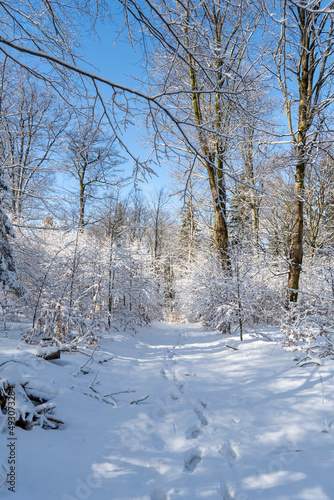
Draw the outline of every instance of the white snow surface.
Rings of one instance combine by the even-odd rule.
[[[233,336],[224,336],[205,330],[198,324],[155,323],[150,327],[140,329],[136,335],[116,332],[102,339],[100,349],[80,348],[81,352],[63,353],[60,360],[48,361],[35,356],[37,351],[13,337],[1,339],[0,378],[8,375],[19,382],[24,379],[51,397],[50,401],[57,404],[53,416],[65,422],[58,430],[45,430],[37,426],[29,431],[15,427],[16,477],[15,493],[8,490],[8,484],[1,486],[0,498],[20,500],[190,500],[196,499],[219,500],[334,500],[334,357],[322,358],[318,364],[297,365],[295,352],[286,351],[276,342],[255,334],[247,334],[243,343]],[[8,470],[9,436],[6,429],[0,436],[0,475],[4,476]]]

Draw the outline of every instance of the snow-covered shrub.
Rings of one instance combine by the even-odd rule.
[[[8,216],[3,210],[3,205],[2,192],[8,190],[8,185],[2,180],[2,167],[0,170],[0,285],[2,290],[9,290],[15,293],[19,297],[24,295],[26,291],[23,285],[17,280],[17,272],[15,258],[14,260],[12,249],[9,243],[9,238],[15,238],[15,234],[11,223]]]
[[[138,327],[149,324],[153,320],[162,318],[161,295],[159,292],[155,276],[151,266],[148,254],[143,249],[130,245],[125,244],[121,245],[115,245],[111,248],[105,248],[104,251],[107,254],[105,258],[107,262],[106,271],[101,282],[101,289],[100,293],[101,303],[101,308],[107,315],[109,322],[117,325],[124,329],[134,330]]]
[[[232,269],[230,273],[222,269],[221,264],[213,252],[209,251],[202,255],[190,266],[188,274],[184,276],[179,284],[181,296],[179,300],[183,314],[190,320],[201,321],[210,328],[227,333],[233,325],[239,328],[241,333],[243,323],[256,324],[261,322],[266,323],[277,322],[282,313],[283,305],[281,289],[263,270],[263,264],[259,257],[245,254],[239,250],[231,253]]]
[[[24,301],[13,294],[9,292],[0,292],[0,311],[2,315],[2,320],[5,331],[7,328],[7,322],[19,322],[24,320],[25,316],[24,317],[25,308]]]
[[[26,336],[25,339],[28,343],[44,342],[53,345],[69,344],[75,346],[82,342],[86,344],[92,344],[96,345],[102,333],[106,328],[102,321],[91,315],[87,318],[83,317],[75,311],[71,311],[60,301],[51,301],[42,305],[36,324]]]
[[[150,265],[149,253],[138,244],[132,244],[126,239],[113,241],[91,234],[53,230],[46,230],[42,232],[43,239],[37,237],[32,233],[28,238],[19,238],[17,252],[20,274],[29,291],[27,296],[25,314],[33,320],[34,332],[33,338],[50,337],[50,330],[55,329],[53,337],[55,342],[70,339],[72,332],[84,332],[93,331],[93,336],[98,336],[106,325],[132,329],[162,317],[158,287]],[[90,336],[85,332],[86,339]]]
[[[291,304],[281,322],[281,330],[284,336],[283,344],[287,346],[305,344],[309,345],[324,335],[326,339],[325,342],[329,344],[332,342],[331,337],[334,333],[334,301],[330,299],[325,299],[318,296],[302,296],[297,304]]]
[[[286,345],[296,345],[308,347],[317,345],[322,353],[333,353],[334,331],[334,265],[333,254],[328,248],[326,252],[320,251],[313,256],[304,260],[303,270],[298,297],[298,302],[294,304],[290,304],[289,310],[286,311],[281,323],[281,330],[283,334],[283,343]]]

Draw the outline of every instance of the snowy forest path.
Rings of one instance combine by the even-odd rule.
[[[142,406],[149,418],[145,431],[152,431],[153,441],[157,446],[159,465],[154,469],[160,474],[152,482],[151,500],[186,498],[190,500],[197,498],[232,500],[245,500],[279,498],[285,488],[295,486],[297,499],[301,482],[306,480],[306,475],[297,468],[309,447],[300,445],[299,437],[308,435],[304,428],[301,433],[300,420],[305,420],[305,403],[308,408],[307,392],[318,411],[308,418],[317,431],[306,439],[322,438],[326,419],[330,418],[329,406],[322,405],[323,386],[319,378],[318,367],[312,367],[306,372],[297,368],[292,362],[293,354],[282,350],[276,343],[249,337],[242,344],[237,339],[205,331],[200,325],[188,324],[159,324],[158,345],[153,347],[153,331],[150,347],[155,353],[154,364],[158,361],[159,376],[150,382],[150,396]],[[328,498],[316,489],[316,498]],[[148,362],[148,372],[153,374]],[[287,499],[293,498],[290,491]]]
[[[22,465],[20,469],[20,484],[14,500],[190,500],[332,500],[332,471],[334,467],[334,436],[332,429],[334,410],[334,362],[328,357],[321,365],[297,366],[294,353],[286,351],[277,343],[255,334],[246,336],[243,343],[236,337],[207,331],[199,324],[154,323],[151,327],[141,329],[135,334],[116,332],[102,339],[101,346],[90,355],[77,353],[63,354],[60,360],[40,363],[35,375],[41,382],[51,381],[56,395],[57,413],[65,422],[64,428],[57,431],[33,430],[29,432],[17,430]],[[33,373],[33,355],[25,354],[25,371]],[[53,474],[48,471],[49,457],[53,459]],[[7,496],[0,492],[0,498]]]

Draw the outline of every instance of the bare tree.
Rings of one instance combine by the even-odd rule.
[[[69,115],[57,100],[32,78],[26,70],[13,67],[13,64],[4,64],[1,69],[0,122],[0,157],[10,189],[10,208],[14,216],[21,216],[24,208],[38,206],[41,198],[49,183],[55,168],[56,160],[55,156],[56,148],[60,146],[62,135],[68,123]]]
[[[226,175],[231,174],[229,170],[229,158],[232,139],[235,132],[237,111],[247,112],[242,105],[248,92],[252,92],[256,75],[251,72],[252,63],[249,58],[250,42],[260,21],[260,12],[252,2],[243,2],[239,6],[227,0],[206,0],[195,5],[188,0],[184,2],[167,0],[157,3],[149,0],[146,13],[135,1],[126,2],[126,7],[145,24],[155,41],[160,47],[153,73],[157,74],[158,87],[165,102],[184,126],[181,131],[186,131],[186,137],[176,129],[172,132],[184,144],[183,149],[193,155],[193,163],[186,174],[190,175],[197,161],[201,162],[206,172],[214,211],[214,222],[213,233],[215,244],[219,252],[223,269],[230,270],[230,261],[228,251],[227,196]]]
[[[111,186],[117,184],[116,174],[120,171],[116,168],[122,161],[115,151],[114,144],[115,138],[106,132],[101,121],[96,119],[92,110],[88,114],[78,118],[78,122],[67,136],[67,151],[63,170],[70,176],[74,178],[77,184],[79,203],[79,216],[78,225],[80,230],[82,231],[87,221],[87,205],[95,200],[95,210],[96,208],[96,203]]]
[[[305,177],[305,242],[308,248],[309,257],[314,257],[316,251],[333,243],[333,184],[334,180],[333,159],[332,153],[328,154],[321,154],[316,162],[306,170]]]
[[[241,197],[242,207],[242,213],[236,215],[240,218],[245,217],[248,221],[247,228],[251,229],[251,234],[245,234],[246,238],[252,237],[255,253],[259,253],[260,237],[260,211],[262,199],[265,195],[266,178],[271,176],[270,159],[275,146],[271,145],[275,131],[273,120],[273,112],[275,101],[262,81],[258,85],[254,85],[253,92],[248,94],[246,103],[247,113],[242,113],[238,118],[236,134],[236,147],[231,159],[232,168],[235,173],[235,180],[233,189],[234,199]]]
[[[295,161],[294,206],[294,220],[291,241],[287,298],[289,302],[296,302],[298,297],[299,281],[302,268],[303,256],[304,224],[305,174],[307,166],[311,164],[319,146],[321,138],[320,132],[324,129],[326,121],[325,112],[333,102],[332,79],[334,74],[333,57],[334,45],[332,9],[334,2],[281,0],[280,5],[281,9],[280,32],[274,56],[278,81],[284,98],[284,103],[289,132],[294,149]]]
[[[150,0],[143,5],[135,0],[118,0],[123,7],[130,40],[134,42],[131,22],[137,22],[142,36],[151,36],[159,43],[177,66],[183,65],[188,81],[169,91],[165,81],[157,93],[147,85],[141,90],[127,87],[111,81],[80,66],[73,47],[73,40],[69,33],[78,31],[73,21],[75,11],[82,20],[81,3],[72,0],[68,3],[58,0],[51,4],[40,1],[21,0],[25,7],[24,14],[25,22],[23,27],[17,5],[3,6],[5,23],[0,31],[0,50],[17,63],[27,66],[39,77],[44,79],[61,94],[68,94],[71,87],[79,90],[90,84],[90,90],[98,97],[119,144],[134,162],[134,173],[140,171],[151,172],[150,159],[142,161],[131,153],[122,136],[123,128],[132,116],[134,102],[141,111],[146,103],[149,126],[153,127],[157,142],[164,142],[156,115],[162,113],[174,131],[187,145],[188,150],[208,168],[210,184],[215,207],[215,239],[222,256],[222,261],[228,266],[226,218],[225,213],[226,197],[224,164],[226,131],[232,108],[241,102],[242,93],[251,88],[251,79],[245,60],[246,54],[251,52],[249,44],[260,18],[260,9],[250,0],[245,0],[237,5],[230,0],[209,0],[195,6],[171,0],[160,2]],[[94,20],[99,16],[108,14],[105,5],[101,2],[87,1],[83,12]],[[191,102],[192,113],[181,113],[173,107],[175,95],[182,95]],[[106,84],[112,92],[110,102],[102,97],[100,84]],[[120,121],[117,115],[120,111],[126,120]],[[31,69],[39,60],[37,69]],[[171,74],[176,65],[166,73]],[[73,86],[75,77],[79,83]]]
[[[265,189],[266,195],[263,199],[262,208],[261,227],[262,225],[263,238],[266,242],[266,251],[275,267],[282,265],[280,271],[286,274],[284,271],[289,261],[289,255],[291,244],[291,229],[293,225],[293,174],[292,169],[287,169],[277,168],[276,171],[272,171],[270,176],[266,181]],[[279,165],[283,162],[288,162],[285,154],[282,159],[279,155],[271,160]]]

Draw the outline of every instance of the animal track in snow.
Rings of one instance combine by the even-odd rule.
[[[186,471],[192,473],[196,468],[201,461],[202,459],[202,454],[201,450],[196,448],[197,449],[191,449],[186,452],[185,457],[184,467]]]

